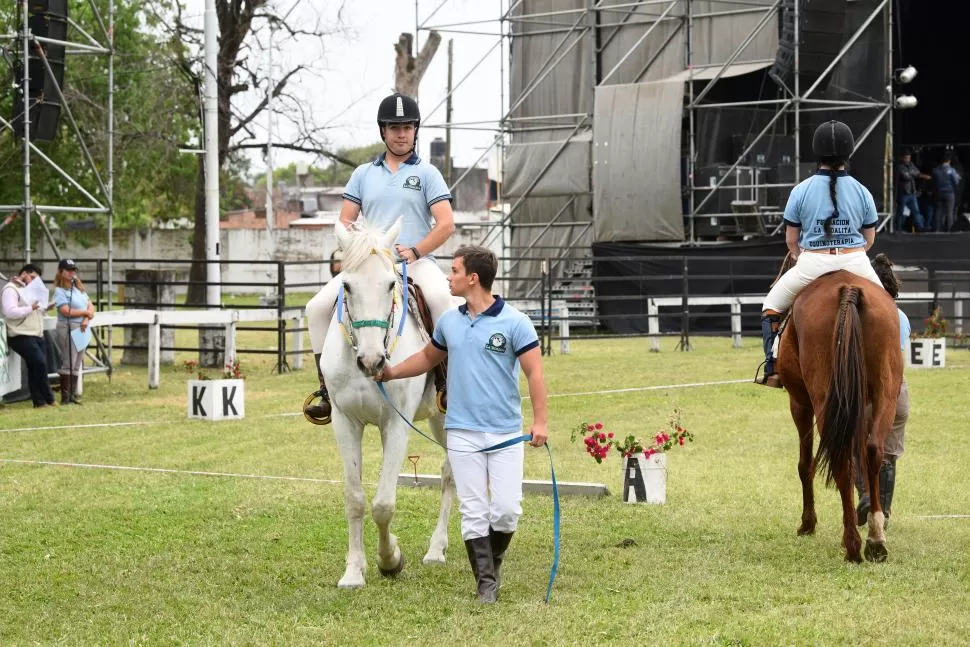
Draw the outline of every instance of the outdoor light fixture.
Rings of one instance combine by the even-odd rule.
[[[900,110],[913,108],[917,106],[918,102],[917,98],[911,95],[900,95],[895,98],[894,103],[895,108]]]
[[[907,84],[913,81],[913,80],[917,75],[917,69],[911,65],[904,68],[895,70],[895,78],[898,83],[903,84]]]

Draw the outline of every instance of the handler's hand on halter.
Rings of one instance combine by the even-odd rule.
[[[399,244],[395,246],[395,250],[398,256],[409,264],[413,263],[418,259],[418,255],[415,253],[414,248],[408,248]]]
[[[547,425],[543,424],[533,424],[530,429],[530,433],[532,434],[532,439],[529,444],[534,447],[540,447],[544,445],[548,437],[548,432]]]
[[[385,365],[381,372],[372,378],[374,382],[384,382],[393,379],[392,374],[392,367],[388,365]]]

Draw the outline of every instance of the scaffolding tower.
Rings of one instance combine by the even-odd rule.
[[[739,228],[754,235],[772,235],[782,228],[782,204],[766,205],[751,197],[767,190],[787,191],[805,177],[805,140],[821,116],[849,121],[857,135],[856,150],[869,145],[870,173],[881,185],[875,193],[885,228],[892,217],[893,3],[888,0],[847,0],[846,37],[834,58],[819,75],[806,75],[801,64],[801,0],[502,0],[496,19],[432,25],[433,16],[450,0],[442,0],[417,26],[418,30],[482,35],[481,24],[499,21],[497,41],[450,92],[454,93],[495,48],[502,48],[501,67],[504,112],[494,121],[495,139],[476,164],[497,147],[503,152],[501,187],[510,207],[488,231],[481,242],[508,239],[505,255],[519,258],[506,268],[511,276],[533,276],[542,256],[553,262],[548,269],[560,278],[575,262],[589,256],[599,222],[612,215],[598,212],[593,200],[598,148],[609,144],[593,128],[597,92],[612,85],[649,83],[679,78],[685,83],[682,148],[684,201],[679,214],[644,214],[645,219],[661,215],[683,217],[683,233],[679,240],[667,239],[669,245],[702,243],[698,225],[711,219],[748,221]],[[716,100],[717,90],[727,79],[756,71],[765,72],[775,62],[780,36],[780,18],[785,11],[794,12],[792,87],[770,81],[777,98]],[[703,123],[718,111],[750,111],[752,129],[742,149],[723,161],[723,173],[714,181],[700,182],[697,162],[709,142],[700,140]],[[769,182],[760,178],[748,155],[780,129],[794,151],[791,177]],[[872,92],[861,92],[849,86],[831,87],[861,60],[867,62]],[[557,181],[557,171],[573,170],[572,181]],[[484,126],[458,122],[439,125],[456,129]],[[866,34],[869,50],[851,59]],[[556,87],[537,102],[535,96],[548,86]],[[716,200],[725,191],[734,192],[730,201]],[[537,40],[545,38],[546,46],[529,48]],[[729,202],[730,210],[712,208]],[[527,294],[537,286],[520,286]],[[873,51],[881,58],[873,66]]]
[[[23,70],[21,84],[13,90],[22,94],[24,110],[18,117],[23,123],[22,135],[23,203],[13,205],[0,205],[0,213],[17,213],[24,217],[24,262],[30,262],[32,243],[31,218],[35,215],[48,242],[59,258],[60,252],[47,224],[47,214],[60,213],[106,214],[108,219],[108,282],[111,290],[113,239],[113,199],[114,164],[113,155],[114,120],[114,0],[107,0],[107,13],[101,11],[94,0],[88,2],[98,28],[93,36],[68,16],[67,23],[79,40],[60,40],[33,35],[29,23],[29,0],[18,0],[20,22],[17,33],[0,34],[0,38],[11,49],[16,47]],[[65,47],[65,57],[83,55],[104,57],[107,77],[107,92],[105,97],[106,133],[104,174],[98,167],[74,117],[68,102],[46,55],[46,48],[50,45]],[[42,64],[61,110],[60,119],[66,119],[83,155],[89,180],[74,176],[57,164],[36,145],[31,128],[31,111],[44,97],[30,103],[30,62],[32,55]],[[86,200],[88,206],[74,206],[36,203],[31,188],[31,169],[34,159],[40,159]],[[0,115],[0,128],[17,134],[13,122]]]
[[[102,11],[95,0],[87,0],[97,27],[92,35],[67,14],[67,35],[64,40],[36,35],[30,30],[30,0],[17,0],[19,22],[16,33],[0,34],[0,40],[7,51],[15,52],[23,71],[21,83],[12,90],[21,93],[23,112],[10,121],[0,114],[0,129],[19,137],[21,128],[15,128],[14,122],[22,121],[22,138],[23,199],[21,204],[0,205],[0,213],[22,215],[24,232],[24,262],[31,262],[32,238],[32,219],[35,215],[44,236],[57,258],[62,255],[47,223],[47,215],[56,213],[106,214],[108,230],[107,267],[108,295],[113,294],[114,76],[114,56],[115,0],[106,0],[106,11]],[[76,120],[46,53],[48,46],[64,47],[65,67],[69,56],[98,56],[104,59],[107,85],[104,101],[106,128],[103,170],[99,168]],[[37,146],[31,126],[31,111],[45,99],[44,94],[32,101],[30,91],[30,60],[41,61],[47,81],[45,88],[53,88],[56,101],[60,106],[59,119],[66,120],[84,159],[84,174],[73,175],[59,165]],[[50,168],[84,200],[85,206],[76,206],[36,202],[31,188],[31,169],[35,159],[39,159]],[[95,336],[93,347],[94,372],[111,372],[110,329],[106,346]],[[13,220],[9,215],[0,227],[0,231]],[[108,296],[107,309],[111,309],[112,298]]]

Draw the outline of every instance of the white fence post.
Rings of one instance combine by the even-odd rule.
[[[659,308],[654,299],[648,299],[647,303],[648,311],[648,333],[650,337],[650,352],[660,352],[659,321]]]
[[[731,318],[732,344],[733,348],[742,348],[741,310],[741,304],[739,299],[735,298],[731,303]]]
[[[299,370],[303,368],[303,339],[304,335],[302,329],[304,326],[304,319],[301,315],[293,317],[294,325],[294,331],[291,333],[292,337],[292,341],[291,345],[293,353],[292,355],[291,366],[294,370]]]
[[[954,332],[962,334],[963,330],[963,299],[958,299],[954,301],[954,311],[955,327]]]
[[[160,384],[161,332],[161,326],[158,314],[156,313],[152,322],[148,327],[148,340],[147,344],[148,362],[148,383],[149,389],[158,389]]]
[[[570,353],[569,336],[569,309],[565,306],[561,306],[559,309],[559,331],[561,339],[560,340],[560,353],[564,355]]]
[[[232,312],[232,320],[225,325],[225,335],[224,356],[223,367],[229,366],[235,362],[237,356],[236,333],[238,312]]]

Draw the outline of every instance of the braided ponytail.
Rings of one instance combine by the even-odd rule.
[[[833,171],[830,175],[829,193],[833,206],[833,210],[832,215],[827,218],[823,224],[825,235],[827,237],[831,236],[832,232],[833,223],[839,216],[839,209],[837,201],[836,185],[838,177],[836,170],[841,168],[845,164],[845,160],[841,158],[822,158],[821,162],[830,167]]]

